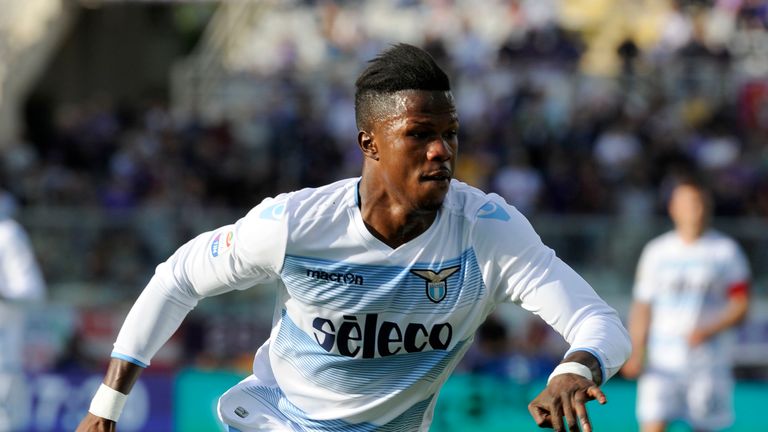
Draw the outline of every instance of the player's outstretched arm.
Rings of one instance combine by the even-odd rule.
[[[690,346],[697,346],[720,333],[733,327],[744,321],[747,315],[749,307],[749,302],[746,293],[729,298],[727,305],[715,321],[707,326],[699,327],[694,330],[689,337],[689,342]]]
[[[632,344],[632,353],[627,361],[621,370],[622,375],[626,378],[631,379],[635,379],[643,372],[647,339],[651,321],[651,307],[650,303],[635,300],[631,307],[629,319],[628,328]]]
[[[586,402],[596,399],[600,404],[605,404],[608,400],[599,387],[603,379],[599,362],[596,357],[585,351],[574,351],[565,358],[561,364],[565,370],[574,366],[578,369],[583,369],[582,373],[589,374],[594,378],[589,379],[577,373],[557,373],[557,369],[550,377],[547,387],[529,404],[528,410],[539,427],[553,429],[557,431],[579,431],[579,424],[583,432],[591,432],[592,428],[586,408]],[[587,368],[579,368],[579,364],[584,366]]]
[[[101,387],[92,401],[89,411],[78,426],[75,432],[98,432],[115,431],[117,421],[125,399],[143,370],[142,367],[120,359],[112,358]]]

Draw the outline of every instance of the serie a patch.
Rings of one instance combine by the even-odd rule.
[[[217,233],[214,237],[210,247],[210,252],[213,257],[217,257],[231,249],[233,242],[233,231],[226,231],[224,232]]]

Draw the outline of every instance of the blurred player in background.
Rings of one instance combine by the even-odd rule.
[[[252,375],[222,395],[218,413],[231,430],[427,430],[439,390],[470,345],[477,328],[499,302],[516,302],[541,316],[572,345],[546,387],[528,407],[538,425],[564,431],[563,416],[572,430],[591,430],[585,404],[590,400],[607,401],[599,386],[619,369],[629,355],[630,340],[615,311],[599,298],[590,286],[545,246],[522,215],[496,195],[489,195],[452,179],[458,148],[458,120],[448,78],[426,51],[401,43],[377,56],[358,79],[356,95],[357,140],[364,156],[362,177],[343,180],[315,189],[304,189],[263,201],[237,223],[197,236],[160,266],[128,315],[116,342],[106,376],[78,431],[113,430],[126,397],[139,374],[201,298],[276,281],[279,289],[271,336],[256,354]]]
[[[708,227],[712,205],[710,197],[701,184],[686,180],[675,187],[671,195],[668,211],[676,229],[653,240],[645,247],[639,262],[629,324],[634,352],[621,372],[630,379],[639,376],[637,415],[644,432],[663,431],[671,420],[687,420],[696,431],[718,430],[729,426],[733,422],[732,398],[733,388],[730,329],[742,321],[747,313],[750,272],[744,254],[734,240]]]
[[[29,399],[18,395],[25,390],[23,351],[24,349],[25,303],[42,300],[45,294],[45,284],[26,233],[22,226],[12,218],[16,206],[14,198],[0,188],[0,431],[10,431],[17,430],[24,420],[17,416],[28,411],[17,406]]]

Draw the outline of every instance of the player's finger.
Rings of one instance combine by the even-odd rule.
[[[569,431],[574,432],[579,432],[579,427],[576,418],[575,413],[571,399],[571,395],[566,392],[562,392],[561,396],[563,411],[567,425]]]
[[[550,417],[548,412],[539,406],[533,403],[529,403],[528,408],[529,412],[538,426],[542,428],[550,428],[551,426]]]
[[[552,405],[549,418],[550,418],[551,426],[554,431],[559,432],[565,432],[563,421],[563,409],[560,401],[555,401]]]
[[[574,402],[573,406],[575,410],[578,420],[581,425],[582,432],[591,432],[592,430],[591,424],[586,407],[586,403],[588,400],[587,396],[583,392],[578,392],[574,397]]]
[[[600,388],[597,386],[592,386],[587,389],[587,395],[591,398],[597,400],[600,404],[604,404],[607,403],[607,398]]]

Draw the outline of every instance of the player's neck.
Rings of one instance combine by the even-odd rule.
[[[705,226],[679,226],[675,228],[678,235],[685,244],[691,244],[696,242],[700,238],[701,238],[706,228]]]
[[[437,215],[437,211],[428,211],[411,207],[398,202],[384,188],[371,187],[366,182],[360,181],[358,201],[362,218],[368,230],[373,236],[394,249],[416,238],[428,229],[434,221]]]

